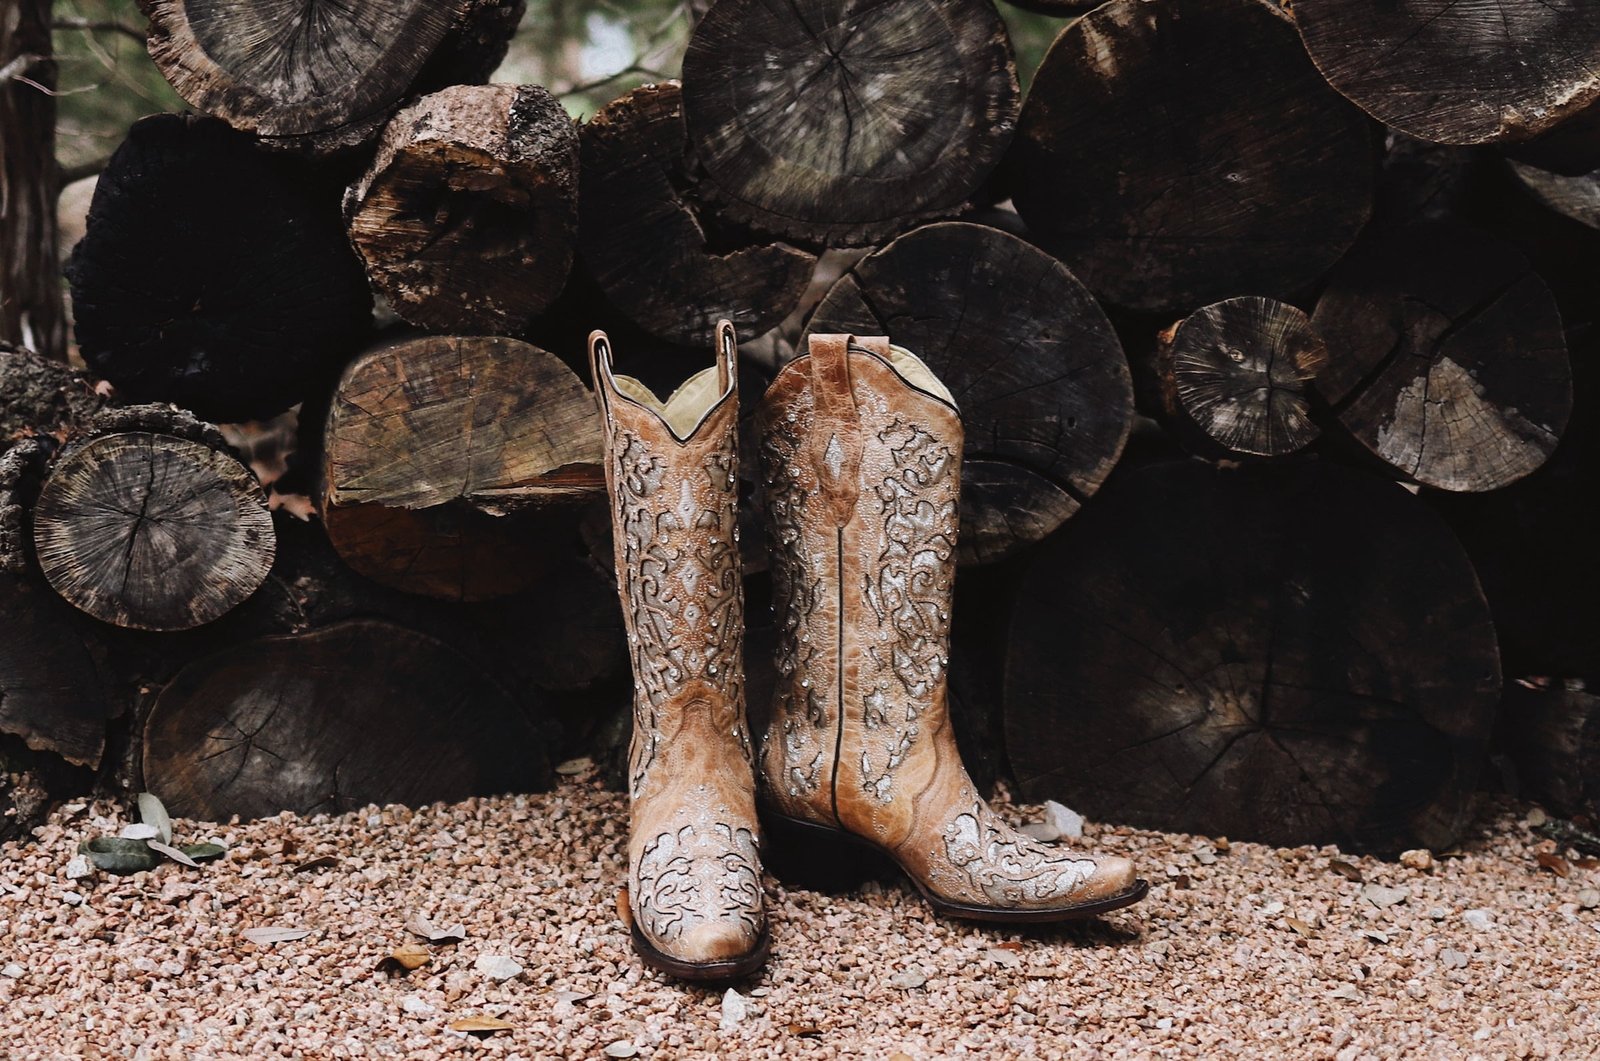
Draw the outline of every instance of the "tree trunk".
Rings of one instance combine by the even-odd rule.
[[[60,441],[85,424],[105,404],[84,375],[62,363],[25,350],[6,351],[0,348],[0,452],[12,440],[32,435],[50,436]]]
[[[362,574],[397,588],[458,601],[478,600],[528,589],[551,569],[559,542],[576,542],[580,505],[604,496],[599,431],[593,397],[570,370],[549,353],[514,339],[422,337],[381,346],[362,355],[345,370],[325,425],[321,511],[330,536],[343,559]]]
[[[1245,455],[1275,457],[1295,452],[1310,444],[1321,433],[1310,417],[1308,386],[1328,360],[1327,347],[1301,310],[1270,299],[1246,296],[1207,306],[1163,333],[1157,361],[1166,415],[1200,455]]]
[[[1112,0],[1064,27],[1035,76],[1004,175],[1018,211],[1043,244],[1068,262],[1092,291],[1119,305],[1141,310],[1185,313],[1219,299],[1246,293],[1288,298],[1317,279],[1352,244],[1371,210],[1376,157],[1371,125],[1359,111],[1328,88],[1306,58],[1290,24],[1254,0]]]
[[[420,99],[399,112],[384,130],[375,158],[344,199],[350,239],[364,259],[368,274],[403,320],[430,330],[507,334],[520,331],[561,292],[571,267],[577,224],[578,140],[567,113],[547,91],[537,86],[492,85],[451,87]]]
[[[1412,227],[1364,244],[1339,265],[1318,303],[1313,321],[1334,355],[1315,385],[1349,433],[1373,454],[1410,480],[1444,490],[1485,491],[1501,488],[1537,469],[1556,447],[1572,408],[1572,381],[1560,314],[1548,288],[1517,250],[1461,225]]]
[[[952,392],[963,415],[966,437],[962,478],[960,557],[967,562],[991,561],[1048,535],[1094,494],[1116,463],[1131,427],[1134,401],[1128,368],[1113,330],[1093,298],[1060,262],[1019,238],[982,226],[953,221],[919,228],[865,259],[835,284],[810,318],[808,333],[883,334],[920,357]]]
[[[347,812],[372,803],[416,805],[543,788],[550,782],[549,740],[509,695],[456,651],[434,638],[378,620],[353,620],[310,633],[251,640],[189,665],[158,695],[144,728],[142,772],[146,786],[160,793],[172,814],[211,820],[268,816],[287,809],[299,814]]]
[[[920,3],[857,4],[849,0],[727,0],[714,5],[695,27],[683,61],[683,104],[693,157],[708,178],[703,189],[724,217],[809,244],[863,246],[893,235],[921,220],[953,214],[975,193],[998,162],[1014,130],[1019,92],[1009,38],[990,0],[926,0]]]
[[[1191,460],[1122,472],[1093,504],[1048,544],[1024,579],[1011,625],[1005,696],[1006,747],[1025,796],[1058,799],[1094,818],[1169,830],[1249,839],[1282,846],[1337,843],[1349,850],[1392,852],[1415,846],[1448,847],[1462,830],[1500,691],[1500,670],[1488,608],[1465,555],[1441,521],[1396,484],[1320,463],[1221,470]]]
[[[1294,0],[1293,13],[1306,49],[1321,72],[1336,89],[1383,123],[1417,138],[1440,143],[1463,144],[1528,140],[1600,99],[1600,15],[1590,0],[1497,0],[1492,4],[1429,0],[1390,4],[1353,4],[1345,0]]]
[[[507,0],[369,0],[351,5],[299,0],[264,0],[243,4],[202,3],[197,0],[140,0],[150,20],[149,54],[180,96],[196,108],[258,136],[266,145],[322,155],[369,144],[404,97],[461,82],[482,82],[498,64],[525,5]]]
[[[51,5],[49,0],[0,0],[0,343],[29,347],[49,359],[66,360],[67,340],[58,261],[56,200],[59,191],[55,153],[55,102],[51,93],[57,81],[51,41]]]
[[[371,296],[363,270],[346,237],[334,187],[300,160],[267,154],[219,121],[159,114],[135,123],[98,181],[84,234],[69,263],[79,346],[89,368],[136,401],[172,401],[215,423],[269,418],[301,400],[351,355],[371,328]]]
[[[1516,771],[1517,795],[1543,802],[1555,813],[1568,817],[1581,815],[1600,821],[1600,697],[1579,689],[1535,687],[1512,681],[1507,684],[1497,736],[1499,745],[1508,753]]]
[[[815,256],[780,243],[765,242],[717,222],[692,196],[685,158],[686,139],[678,81],[640,87],[605,106],[581,128],[582,162],[580,249],[589,271],[610,301],[650,333],[674,343],[703,346],[711,341],[718,319],[730,319],[742,337],[752,338],[771,329],[789,314],[807,288],[816,262]]]
[[[251,472],[232,456],[218,433],[185,417],[174,417],[159,407],[135,407],[101,415],[97,423],[122,425],[71,444],[52,462],[33,511],[33,540],[38,563],[51,586],[72,605],[106,623],[147,630],[181,630],[214,621],[249,597],[267,579],[276,542],[261,487]]]

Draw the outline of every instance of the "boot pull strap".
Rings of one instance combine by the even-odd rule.
[[[863,448],[860,419],[851,387],[849,348],[852,342],[885,358],[889,351],[886,337],[857,338],[847,334],[812,334],[809,339],[809,368],[814,407],[814,420],[811,435],[811,459],[835,527],[843,527],[851,519],[860,490],[859,471]]]
[[[725,394],[731,384],[736,372],[737,339],[733,324],[728,319],[722,319],[716,324],[714,341],[716,362],[718,368],[719,394]]]

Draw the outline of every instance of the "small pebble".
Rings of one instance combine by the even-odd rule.
[[[920,966],[914,964],[888,978],[892,986],[906,990],[923,987],[927,981],[927,975]]]
[[[621,1059],[634,1057],[639,1053],[639,1049],[632,1041],[621,1040],[612,1043],[605,1047],[604,1053],[607,1057]]]
[[[1424,872],[1434,869],[1434,859],[1431,851],[1424,849],[1413,849],[1402,852],[1400,859],[1401,865]]]
[[[1592,888],[1582,888],[1576,895],[1577,902],[1580,907],[1591,910],[1600,907],[1600,889]]]
[[[749,1007],[747,1000],[734,989],[730,988],[722,995],[718,1028],[720,1033],[726,1034],[736,1029],[748,1017]]]
[[[1479,909],[1471,909],[1464,911],[1462,916],[1466,923],[1473,929],[1480,932],[1487,931],[1494,927],[1495,923],[1487,910]]]
[[[519,976],[523,971],[523,966],[511,957],[500,955],[482,955],[475,961],[474,966],[477,971],[497,981],[505,981]]]
[[[90,862],[82,855],[71,858],[65,867],[64,874],[68,880],[77,880],[88,876],[93,872]]]

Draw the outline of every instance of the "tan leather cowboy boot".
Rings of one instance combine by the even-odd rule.
[[[963,431],[951,394],[918,358],[884,339],[814,334],[808,352],[785,367],[768,390],[759,412],[779,641],[778,688],[761,763],[762,793],[772,845],[814,842],[824,830],[862,840],[891,857],[939,912],[980,921],[1047,921],[1089,916],[1139,901],[1149,889],[1125,858],[1090,855],[1033,840],[1004,823],[979,795],[960,761],[945,699]]]
[[[605,429],[606,473],[612,508],[616,569],[636,686],[629,783],[631,805],[629,902],[635,948],[647,965],[689,980],[721,979],[750,973],[765,961],[768,944],[760,871],[752,750],[745,717],[742,667],[743,605],[737,530],[735,339],[731,323],[720,321],[716,333],[716,364],[685,381],[665,402],[632,378],[613,374],[610,345],[603,331],[590,334],[589,347],[595,389]]]

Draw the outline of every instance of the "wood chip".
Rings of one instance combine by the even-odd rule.
[[[331,868],[338,865],[338,859],[331,855],[323,855],[298,864],[294,866],[292,872],[297,873],[303,873],[325,868]]]
[[[1365,880],[1360,869],[1351,863],[1338,859],[1330,859],[1329,864],[1330,870],[1356,883],[1361,883]]]
[[[502,1019],[490,1016],[476,1015],[452,1021],[448,1027],[454,1031],[477,1034],[491,1034],[512,1029],[516,1026]]]

